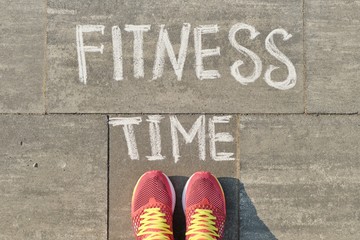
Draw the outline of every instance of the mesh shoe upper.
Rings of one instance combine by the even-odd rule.
[[[175,203],[175,198],[172,184],[168,179],[165,174],[159,171],[149,171],[140,177],[134,189],[131,207],[131,212],[133,227],[137,240],[156,240],[160,239],[169,240],[167,239],[173,240],[172,216],[173,214]]]
[[[187,233],[186,238],[187,240],[210,239],[222,239],[226,215],[226,207],[224,193],[217,179],[209,172],[197,172],[189,179],[184,190],[183,197],[183,207],[185,211]]]

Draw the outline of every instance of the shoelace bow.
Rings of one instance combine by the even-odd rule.
[[[213,240],[217,238],[215,237],[219,237],[218,230],[215,225],[216,218],[213,214],[212,210],[200,209],[196,209],[195,213],[192,215],[189,229],[186,233],[186,236],[192,236],[188,239],[191,240]]]
[[[140,217],[140,224],[139,231],[137,235],[138,236],[143,236],[147,235],[147,237],[143,240],[166,240],[170,239],[168,235],[173,234],[170,229],[170,227],[167,223],[166,221],[165,214],[160,211],[160,208],[148,208],[150,209],[145,209],[143,214]]]

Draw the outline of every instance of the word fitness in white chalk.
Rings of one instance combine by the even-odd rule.
[[[178,80],[182,80],[183,69],[186,60],[189,38],[191,27],[190,23],[184,23],[182,27],[180,41],[180,46],[177,59],[172,45],[170,41],[168,32],[164,25],[160,25],[160,30],[157,44],[153,69],[153,81],[159,78],[163,75],[166,53],[169,58]],[[238,52],[249,57],[254,63],[253,73],[248,76],[244,76],[240,72],[239,68],[245,63],[241,60],[237,60],[230,68],[231,74],[235,80],[244,85],[254,82],[259,78],[262,72],[262,62],[257,54],[241,45],[236,40],[236,34],[240,31],[247,30],[250,34],[250,39],[253,40],[260,34],[253,26],[243,23],[239,23],[232,26],[229,32],[228,37],[231,44]],[[265,45],[266,50],[275,58],[287,66],[288,74],[286,79],[282,81],[276,81],[272,80],[271,75],[273,71],[280,67],[269,65],[264,75],[264,80],[270,86],[282,90],[287,90],[294,87],[297,79],[296,70],[293,63],[276,46],[274,40],[274,35],[281,35],[284,41],[288,40],[293,36],[285,30],[280,28],[270,32],[266,38]],[[220,56],[220,46],[213,49],[203,49],[202,44],[203,36],[207,34],[214,34],[220,31],[218,25],[201,25],[194,28],[195,69],[196,75],[199,80],[212,79],[220,78],[221,76],[218,70],[205,70],[203,59],[207,57],[216,56]],[[92,46],[84,46],[83,33],[98,32],[104,35],[105,26],[101,25],[77,25],[76,30],[77,49],[79,68],[79,78],[82,83],[86,84],[87,80],[87,73],[85,52],[103,53],[104,47],[102,43],[100,47]],[[151,25],[125,25],[124,31],[133,33],[134,37],[133,50],[133,65],[135,78],[144,78],[144,56],[143,46],[144,34],[151,29]],[[113,59],[114,65],[113,80],[120,81],[124,79],[123,72],[123,59],[121,29],[117,26],[112,26]]]
[[[176,116],[170,116],[171,135],[172,143],[172,152],[175,163],[176,163],[180,160],[179,139],[179,132],[183,137],[186,144],[192,143],[196,135],[198,140],[199,158],[200,160],[205,161],[206,153],[206,119],[204,115],[200,115],[197,119],[188,132],[183,127]],[[230,143],[234,141],[234,137],[228,132],[220,132],[216,133],[215,128],[216,124],[228,124],[232,116],[215,116],[208,119],[208,131],[210,155],[211,159],[215,161],[231,161],[235,160],[234,153],[226,152],[217,152],[216,143],[219,142]],[[142,117],[118,117],[118,118],[109,118],[109,124],[113,126],[122,126],[127,144],[128,154],[132,160],[139,160],[139,154],[136,140],[134,132],[135,131],[134,126],[139,125],[142,121]],[[151,156],[145,156],[149,161],[164,160],[165,158],[161,153],[161,147],[160,122],[164,117],[160,115],[150,115],[146,120],[149,125],[149,130],[151,150]]]

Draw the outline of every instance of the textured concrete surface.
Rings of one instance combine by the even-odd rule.
[[[266,225],[260,218],[257,212],[256,207],[251,199],[247,193],[245,189],[244,184],[240,183],[240,189],[239,187],[240,197],[240,218],[239,233],[240,239],[245,240],[251,240],[255,239],[260,240],[271,240],[282,239],[280,238],[276,238]]]
[[[139,153],[139,160],[131,160],[128,155],[128,150],[122,126],[114,126],[110,125],[110,179],[109,202],[110,206],[109,211],[110,223],[109,234],[111,240],[119,239],[133,239],[130,214],[130,204],[132,191],[139,177],[148,170],[157,169],[164,171],[167,175],[172,176],[179,196],[187,179],[187,178],[197,171],[202,170],[210,171],[218,177],[231,177],[235,179],[223,179],[222,183],[227,193],[229,200],[229,208],[233,210],[229,215],[229,222],[227,226],[227,239],[232,239],[237,238],[238,230],[238,188],[238,180],[233,180],[238,178],[238,160],[222,162],[211,160],[208,149],[208,142],[206,149],[206,161],[199,160],[197,136],[193,142],[186,145],[180,133],[179,135],[180,153],[181,156],[179,161],[175,163],[172,156],[172,143],[169,116],[163,116],[165,117],[160,124],[160,130],[162,142],[162,154],[166,156],[165,160],[157,161],[148,161],[145,156],[151,155],[149,131],[149,125],[145,120],[148,116],[142,115],[143,122],[134,127]],[[215,127],[217,132],[229,132],[237,140],[236,116],[234,116],[229,124],[219,124]],[[177,117],[187,131],[188,131],[195,121],[200,116],[194,115],[180,115]],[[235,153],[235,159],[238,156],[236,142],[232,143],[218,143],[218,149],[222,151]],[[184,233],[183,229],[175,223],[179,228],[176,234],[179,236]],[[181,211],[177,211],[176,218],[182,218]],[[213,116],[206,116],[207,120]],[[119,117],[132,117],[127,115]]]
[[[106,117],[100,116],[10,116],[2,115],[0,119],[0,197],[0,240],[25,239],[39,240],[44,239],[90,239],[97,240],[106,238],[107,192],[107,136]]]
[[[241,128],[241,149],[240,153],[241,165],[240,178],[248,195],[256,208],[259,217],[276,238],[289,240],[308,239],[324,239],[328,240],[343,239],[352,240],[359,239],[360,235],[359,231],[360,227],[359,215],[360,169],[359,165],[360,149],[359,145],[360,135],[360,118],[356,116],[342,117],[344,116],[311,116],[244,116],[240,118]],[[241,236],[248,234],[259,237],[250,239],[273,239],[260,237],[268,233],[264,227],[257,229],[256,225],[250,226],[245,225]]]
[[[360,9],[360,1],[341,1],[331,0],[327,1],[315,0],[307,0],[305,6],[305,44],[308,86],[307,96],[307,111],[314,113],[357,113],[360,109],[360,99],[358,96],[360,89],[359,79],[360,73],[360,56],[359,45],[360,17],[359,13]]]
[[[49,0],[48,5],[48,75],[47,92],[49,112],[134,113],[142,112],[153,113],[282,113],[286,112],[299,113],[304,111],[303,90],[303,81],[302,2],[297,0],[265,1],[234,1],[206,0],[190,2],[148,0],[134,1],[93,1]],[[221,57],[210,57],[204,60],[206,69],[218,69],[221,75],[221,79],[198,80],[195,73],[194,40],[193,30],[190,35],[188,54],[185,64],[182,82],[177,80],[168,58],[163,77],[152,81],[152,72],[160,24],[166,24],[177,53],[180,43],[180,33],[183,23],[190,23],[193,28],[201,25],[218,24],[220,33],[204,36],[203,48],[213,48],[220,46]],[[298,80],[294,88],[284,91],[268,86],[263,79],[265,71],[271,64],[280,67],[271,76],[276,81],[283,81],[288,75],[286,66],[268,53],[265,48],[265,39],[272,30],[282,27],[294,36],[285,42],[280,35],[274,37],[277,47],[295,64]],[[258,55],[263,63],[263,71],[258,80],[245,86],[236,81],[230,74],[230,66],[239,59],[245,61],[239,72],[246,76],[251,75],[254,65],[250,58],[239,53],[230,44],[228,37],[230,28],[237,23],[246,23],[256,28],[261,34],[253,40],[250,40],[250,33],[246,30],[239,32],[237,38],[238,42]],[[85,44],[96,46],[104,45],[104,53],[86,53],[88,73],[87,86],[80,82],[79,77],[76,43],[76,24],[93,24],[105,26],[104,36],[101,32],[84,34]],[[144,48],[145,78],[137,79],[133,77],[133,33],[123,31],[125,24],[151,24],[151,30],[144,34]],[[113,25],[118,25],[122,31],[124,71],[124,81],[113,81],[113,56],[111,30]]]
[[[1,1],[0,17],[1,21],[0,30],[0,113],[43,113],[45,110],[45,101],[43,91],[43,84],[45,77],[45,26],[46,18],[45,14],[46,4],[43,0],[28,0],[6,1]]]
[[[360,0],[337,1],[333,0],[200,0],[196,1],[156,0],[78,0],[24,0],[10,1],[2,1],[0,12],[0,207],[0,239],[133,239],[129,219],[130,196],[135,182],[144,171],[156,168],[169,174],[179,195],[188,177],[196,170],[210,170],[220,177],[228,202],[228,217],[226,239],[254,240],[295,239],[357,240],[360,219],[359,204],[359,115],[348,115],[359,112],[359,16]],[[162,78],[151,81],[160,24],[165,24],[176,54],[180,47],[180,33],[183,23],[191,23],[188,51],[182,81],[178,81],[167,56]],[[253,83],[242,85],[230,75],[230,66],[239,59],[245,62],[239,71],[244,75],[251,75],[254,65],[250,58],[236,51],[228,40],[229,29],[236,23],[244,23],[256,28],[261,34],[251,41],[249,31],[243,29],[235,38],[241,45],[256,53],[262,61],[263,67],[260,77]],[[288,73],[285,64],[273,57],[265,48],[265,40],[270,32],[280,27],[286,30],[293,36],[286,41],[279,35],[274,37],[275,44],[295,66],[298,81],[293,89],[282,91],[269,86],[264,80],[265,71],[271,65],[280,67],[271,74],[275,82],[285,79]],[[201,114],[206,113],[206,161],[199,160],[198,137],[190,144],[185,144],[182,135],[178,132],[180,158],[176,164],[173,154],[169,115],[174,113],[187,131]],[[195,73],[194,27],[217,23],[220,32],[204,36],[203,48],[220,47],[221,56],[205,58],[205,69],[218,69],[222,78],[210,80],[198,80]],[[209,120],[213,115],[232,114],[230,124],[217,124],[216,131],[229,131],[236,140],[232,143],[217,143],[219,151],[235,153],[235,161],[225,162],[212,161],[210,154]],[[84,33],[84,45],[104,46],[104,53],[86,53],[88,76],[86,85],[79,81],[76,35],[77,24],[100,24],[105,26],[104,35],[100,33]],[[151,30],[144,34],[144,78],[134,79],[133,60],[133,34],[124,30],[125,24],[151,24]],[[142,117],[142,122],[134,127],[140,160],[130,160],[122,126],[107,126],[107,117],[135,117]],[[116,24],[122,29],[124,81],[113,81],[113,49],[111,29]],[[153,150],[150,143],[148,115],[164,114],[159,127],[161,133],[163,161],[148,161],[147,157]],[[184,232],[182,210],[177,204],[174,224],[177,239],[182,239]],[[77,113],[96,113],[86,115]]]

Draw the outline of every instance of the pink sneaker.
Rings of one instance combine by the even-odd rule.
[[[168,177],[160,171],[149,171],[142,175],[135,186],[133,193],[131,205],[131,214],[134,232],[137,240],[174,240],[172,222],[176,198],[174,188]]]
[[[195,172],[189,179],[186,184],[184,191],[183,190],[182,203],[186,218],[186,240],[208,240],[212,239],[219,240],[223,238],[224,227],[226,216],[226,206],[224,192],[217,178],[209,172]]]

